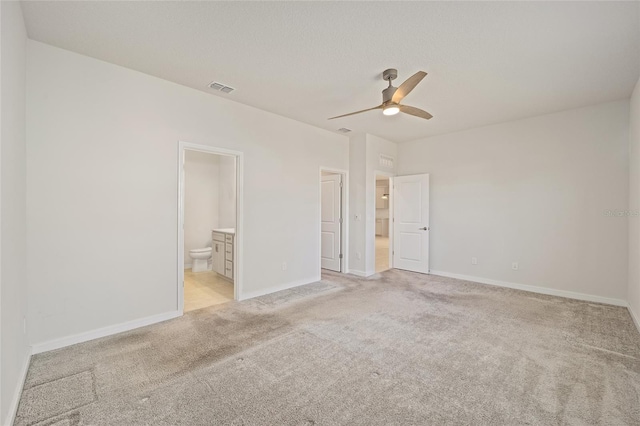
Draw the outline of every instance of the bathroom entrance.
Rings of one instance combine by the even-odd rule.
[[[179,160],[179,188],[178,295],[178,310],[184,312],[206,308],[238,299],[240,279],[239,237],[239,177],[241,153],[181,142]]]
[[[375,273],[382,272],[391,268],[390,243],[390,213],[391,191],[390,177],[383,175],[376,175],[375,212]]]

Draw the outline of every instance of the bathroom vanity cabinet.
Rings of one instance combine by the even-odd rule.
[[[234,264],[234,245],[235,229],[217,229],[212,231],[212,253],[213,271],[226,278],[233,281]]]

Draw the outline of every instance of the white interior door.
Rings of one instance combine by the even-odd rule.
[[[393,267],[416,272],[429,273],[429,174],[422,175],[400,176],[394,178],[394,204]]]
[[[341,206],[342,174],[321,176],[321,267],[327,269],[340,272],[341,268]]]

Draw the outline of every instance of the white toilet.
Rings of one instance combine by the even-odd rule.
[[[208,263],[212,256],[212,247],[206,247],[208,248],[194,249],[189,251],[189,254],[192,260],[192,272],[201,272],[209,270]]]

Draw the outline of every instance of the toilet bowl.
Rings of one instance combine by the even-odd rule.
[[[189,251],[189,254],[192,260],[192,272],[201,272],[209,270],[208,261],[212,255],[212,247],[206,247],[208,248],[194,249]]]

